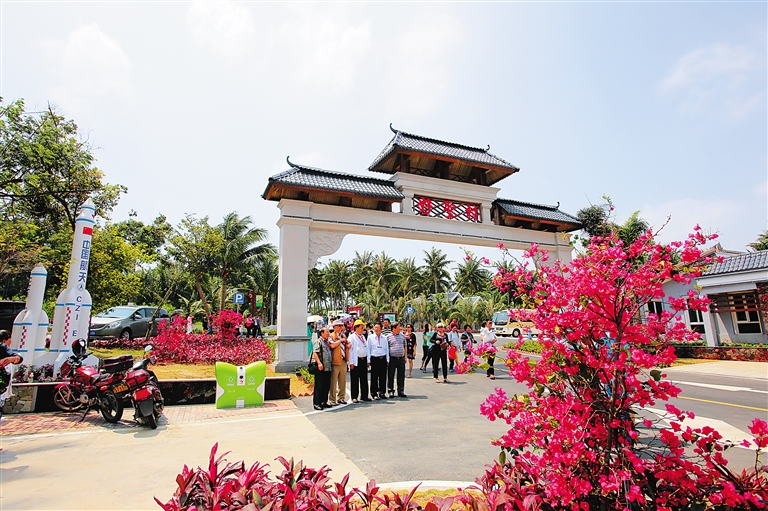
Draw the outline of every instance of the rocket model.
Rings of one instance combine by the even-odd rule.
[[[59,359],[64,359],[70,355],[73,341],[83,338],[87,340],[90,326],[91,298],[86,288],[89,260],[90,261],[92,233],[95,222],[95,208],[93,203],[89,198],[79,209],[79,213],[75,221],[72,255],[70,262],[67,286],[57,297],[55,308],[50,350],[54,357],[58,354],[57,365]]]
[[[55,356],[51,357],[47,355],[45,346],[48,326],[48,316],[42,308],[47,277],[47,272],[44,266],[38,264],[31,273],[25,308],[16,317],[13,324],[11,342],[12,349],[21,355],[25,364],[41,365],[47,363],[52,363]]]

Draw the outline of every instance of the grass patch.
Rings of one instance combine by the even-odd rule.
[[[719,360],[701,359],[679,358],[671,364],[671,367],[692,365],[706,363],[716,362]]]
[[[203,379],[215,377],[215,365],[163,364],[165,365],[156,365],[151,368],[160,380],[186,379]],[[290,388],[292,397],[310,394],[313,392],[311,387],[303,381],[298,379],[295,374],[275,373],[271,367],[267,365],[266,376],[291,376]],[[98,348],[92,350],[95,355],[101,358],[106,358],[126,354],[131,354],[135,360],[142,359],[144,355],[143,350],[131,350]]]

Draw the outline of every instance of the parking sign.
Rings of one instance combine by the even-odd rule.
[[[236,304],[244,304],[244,294],[242,293],[235,293],[233,299],[233,303]]]

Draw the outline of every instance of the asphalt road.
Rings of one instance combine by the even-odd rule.
[[[296,403],[315,425],[353,462],[368,475],[380,483],[417,480],[470,482],[482,473],[485,466],[498,456],[499,448],[492,445],[491,440],[504,434],[509,426],[499,422],[492,422],[479,414],[479,406],[497,386],[510,394],[528,392],[526,388],[498,368],[501,364],[497,361],[497,380],[491,381],[482,373],[467,375],[449,375],[450,384],[436,384],[430,375],[414,369],[413,378],[406,380],[406,399],[396,398],[383,401],[348,405],[313,414],[311,397],[299,398]],[[768,421],[768,380],[688,374],[670,372],[670,379],[677,382],[682,391],[681,396],[671,402],[678,408],[694,412],[698,419],[695,425],[711,424],[722,432],[736,437],[749,435],[747,427],[756,416]],[[725,454],[734,470],[754,466],[754,451],[734,447]],[[664,402],[655,407],[663,411]]]

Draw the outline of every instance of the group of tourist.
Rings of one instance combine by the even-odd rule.
[[[342,320],[337,319],[329,326],[321,325],[312,347],[312,358],[317,364],[313,400],[314,409],[321,410],[346,403],[346,375],[350,373],[351,401],[355,403],[398,397],[405,398],[405,380],[412,377],[413,365],[416,355],[417,338],[412,324],[407,324],[404,329],[398,322],[390,322],[387,318],[370,326],[360,319],[354,321],[350,332]],[[473,343],[477,342],[469,325],[465,325],[461,334],[457,323],[453,320],[446,329],[445,323],[437,323],[434,330],[428,323],[421,338],[423,351],[421,370],[425,373],[431,361],[433,376],[436,383],[449,383],[448,372],[454,372],[460,351],[468,358]],[[492,321],[484,322],[480,333],[481,341],[492,345],[497,343]],[[487,377],[495,379],[493,367],[494,357],[488,357]],[[438,376],[442,366],[442,381]],[[370,387],[368,376],[370,370]]]

